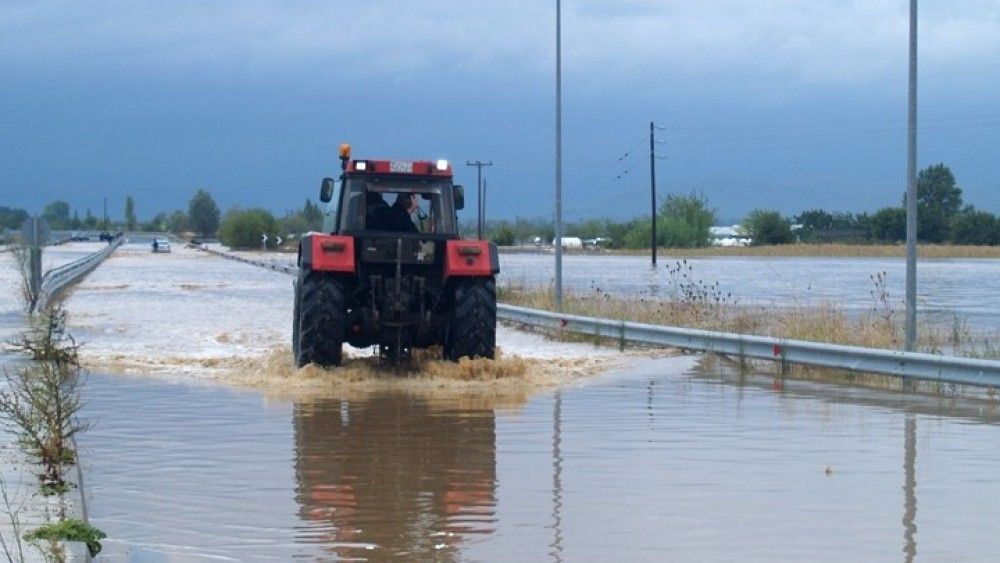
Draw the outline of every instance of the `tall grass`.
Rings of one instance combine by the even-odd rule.
[[[799,305],[778,308],[741,305],[736,298],[719,290],[717,284],[703,281],[694,276],[690,265],[682,260],[668,270],[674,287],[673,296],[666,298],[614,296],[596,286],[587,293],[563,291],[563,311],[572,314],[669,326],[683,327],[878,348],[897,349],[903,345],[903,316],[894,309],[887,289],[884,272],[872,274],[871,305],[863,314],[851,314],[835,303],[825,303],[813,306]],[[917,350],[934,353],[951,353],[973,357],[1000,357],[996,339],[975,337],[957,318],[949,327],[924,322],[918,329]],[[553,286],[533,288],[521,283],[511,283],[498,288],[498,300],[516,305],[552,311],[554,300]]]

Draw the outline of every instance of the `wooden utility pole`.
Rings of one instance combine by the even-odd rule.
[[[478,215],[477,238],[481,240],[483,237],[483,219],[485,211],[482,176],[482,167],[493,165],[492,161],[485,162],[478,160],[474,161],[467,161],[467,166],[477,166],[477,197]]]
[[[651,264],[655,267],[657,263],[657,209],[655,171],[655,149],[654,124],[651,120],[649,128],[650,161],[651,215],[652,219],[651,230]]]

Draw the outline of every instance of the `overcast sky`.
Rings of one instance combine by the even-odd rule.
[[[553,216],[555,5],[552,0],[307,2],[79,1],[52,2],[0,0],[0,203],[40,211],[46,202],[64,198],[82,215],[88,207],[98,215],[107,196],[111,215],[120,216],[126,194],[135,196],[140,217],[185,206],[196,188],[208,188],[222,206],[264,206],[281,213],[317,196],[320,178],[336,174],[336,146],[350,141],[357,157],[447,158],[456,163],[457,181],[473,188],[476,173],[465,160],[493,160],[486,172],[490,216]],[[905,184],[908,1],[771,0],[767,2],[635,0],[563,0],[564,211],[568,219],[593,216],[627,217],[649,212],[648,122],[660,124],[657,167],[658,194],[701,192],[724,221],[737,220],[753,208],[775,208],[789,215],[811,208],[864,212],[899,203]],[[1000,0],[922,2],[920,22],[920,167],[940,162],[950,165],[969,204],[1000,213]]]

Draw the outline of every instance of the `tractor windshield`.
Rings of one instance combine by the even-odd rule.
[[[425,233],[452,235],[457,234],[451,182],[433,181],[409,178],[383,178],[375,176],[348,178],[341,195],[338,232],[342,233],[368,231]]]

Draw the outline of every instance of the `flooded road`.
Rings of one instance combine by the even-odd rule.
[[[1000,550],[992,519],[1000,502],[1000,455],[995,406],[792,381],[775,391],[770,377],[738,379],[719,367],[700,369],[693,358],[648,360],[583,385],[506,400],[488,396],[373,392],[343,397],[287,401],[265,399],[260,393],[199,384],[93,376],[88,386],[87,416],[100,423],[81,437],[92,521],[110,534],[105,548],[110,560],[289,560],[293,559],[578,560],[908,560],[913,553],[923,559],[996,560]]]
[[[1000,502],[997,405],[829,385],[739,375],[722,363],[701,366],[701,358],[560,342],[506,328],[498,330],[498,344],[510,358],[486,380],[466,380],[471,366],[449,371],[433,363],[431,373],[387,378],[363,367],[329,372],[291,369],[288,353],[291,295],[289,277],[179,248],[169,255],[151,255],[146,247],[131,245],[120,250],[73,291],[67,302],[70,329],[83,343],[82,358],[91,368],[84,415],[96,425],[79,437],[92,523],[106,531],[105,559],[131,561],[407,559],[424,560],[896,560],[926,559],[997,560],[1000,546],[992,520]]]

